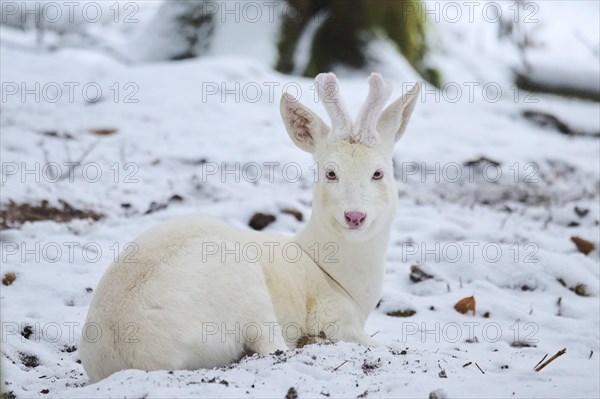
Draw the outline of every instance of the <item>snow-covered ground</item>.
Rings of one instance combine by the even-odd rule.
[[[281,211],[294,208],[309,218],[313,175],[311,158],[293,146],[282,125],[277,104],[284,89],[326,118],[322,105],[315,103],[311,80],[278,74],[271,69],[272,56],[218,52],[188,61],[125,64],[117,54],[131,44],[124,39],[146,29],[159,5],[154,2],[140,8],[141,27],[92,26],[90,37],[103,34],[105,45],[71,46],[63,43],[56,49],[36,49],[35,34],[0,25],[2,100],[0,107],[2,178],[1,205],[47,202],[61,209],[61,201],[106,215],[100,220],[40,221],[1,231],[2,277],[15,272],[14,283],[1,286],[2,326],[2,391],[26,397],[293,397],[292,387],[300,397],[425,397],[438,389],[437,397],[600,397],[600,356],[599,250],[600,144],[598,137],[565,135],[550,127],[540,127],[522,115],[528,110],[552,114],[576,130],[592,134],[600,131],[600,110],[597,103],[519,91],[507,79],[518,56],[491,40],[494,24],[440,21],[435,26],[439,50],[433,57],[440,65],[447,85],[441,92],[429,87],[420,98],[408,131],[395,152],[400,202],[391,239],[382,300],[367,322],[367,330],[381,346],[372,349],[348,343],[314,345],[279,355],[246,358],[227,369],[163,372],[124,371],[91,385],[78,361],[77,345],[93,291],[109,262],[140,233],[161,221],[195,212],[208,213],[243,228],[257,211],[278,217],[266,230],[293,234],[305,223]],[[388,42],[374,45],[398,94],[417,78],[402,58],[390,52]],[[566,25],[582,30],[587,47],[598,50],[598,26],[578,26],[577,17],[598,21],[598,2],[565,3],[571,17]],[[349,74],[341,79],[341,90],[352,113],[356,113],[367,92],[365,76]],[[593,69],[583,48],[577,48],[573,58],[563,60],[566,70]],[[477,304],[475,315],[457,313],[454,303],[473,295]],[[596,248],[586,256],[576,249],[572,235],[594,242]],[[567,352],[537,373],[533,367],[565,347]],[[412,264],[433,277],[415,283],[410,277]],[[577,43],[563,34],[565,52]],[[416,312],[406,318],[387,315],[410,310]],[[241,34],[231,29],[223,34],[232,41]],[[551,32],[546,18],[538,32]],[[561,59],[550,45],[548,59]],[[546,15],[561,15],[554,4]],[[255,178],[256,163],[263,170],[260,179]],[[538,2],[541,16],[549,2]],[[61,41],[48,32],[46,41]],[[71,171],[69,162],[81,162]]]

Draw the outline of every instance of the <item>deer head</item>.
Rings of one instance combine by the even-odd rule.
[[[393,147],[405,131],[420,91],[421,83],[417,82],[408,92],[384,109],[392,91],[392,85],[379,74],[373,72],[368,79],[370,93],[353,123],[339,94],[339,86],[334,73],[318,74],[315,80],[319,96],[331,120],[331,129],[314,113],[289,94],[283,94],[281,101],[281,114],[288,133],[292,140],[299,148],[312,154],[318,166],[319,173],[313,198],[313,215],[322,227],[350,241],[364,241],[377,237],[391,222],[397,205],[397,192],[392,166]]]

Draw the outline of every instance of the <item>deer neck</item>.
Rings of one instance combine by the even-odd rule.
[[[338,236],[316,219],[313,215],[303,230],[298,233],[295,240],[314,261],[319,268],[330,278],[334,280],[351,298],[355,302],[363,327],[368,316],[380,299],[385,265],[385,258],[390,234],[391,222],[386,226],[380,234],[365,242],[352,242]]]

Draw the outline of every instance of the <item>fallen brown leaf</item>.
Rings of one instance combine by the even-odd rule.
[[[90,129],[90,133],[91,132],[98,135],[110,135],[116,133],[118,129],[114,128],[101,128],[99,129]]]
[[[455,304],[454,309],[459,312],[463,314],[465,314],[470,311],[475,315],[476,309],[476,302],[474,296],[470,296],[472,297],[467,297],[462,299]]]
[[[302,212],[296,209],[289,208],[285,208],[281,210],[281,213],[290,215],[294,217],[298,222],[302,222],[304,218]]]
[[[6,273],[2,279],[2,284],[6,286],[8,286],[12,284],[16,279],[16,274],[12,272],[8,272],[10,273]]]
[[[592,252],[595,248],[595,245],[591,242],[580,237],[576,236],[571,236],[571,240],[576,246],[579,252],[583,253],[583,254],[587,255]]]

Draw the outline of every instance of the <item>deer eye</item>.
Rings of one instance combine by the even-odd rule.
[[[383,171],[379,170],[377,170],[373,175],[373,180],[381,180],[383,177],[384,176]]]
[[[327,170],[325,175],[327,179],[328,180],[332,181],[336,181],[338,179],[336,173],[332,170]]]

